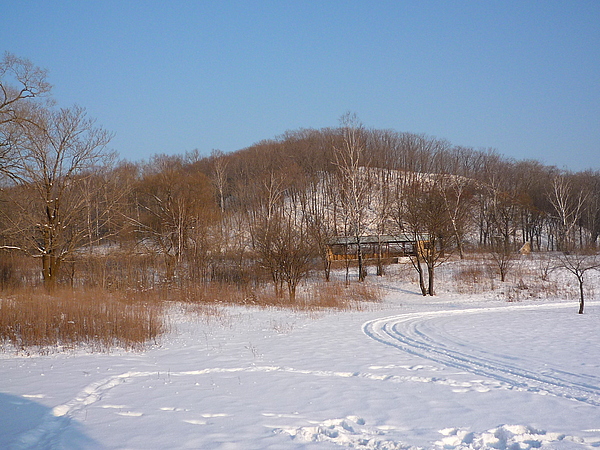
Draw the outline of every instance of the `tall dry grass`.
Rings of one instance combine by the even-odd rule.
[[[285,308],[300,311],[363,309],[368,302],[377,302],[381,297],[379,289],[367,283],[346,285],[340,281],[327,283],[310,280],[298,288],[296,299],[291,301],[287,295],[276,295],[267,277],[262,277],[260,271],[247,272],[218,273],[212,281],[174,279],[165,281],[156,268],[160,261],[153,255],[139,254],[130,249],[113,249],[105,254],[77,254],[70,260],[64,262],[57,280],[58,287],[50,293],[43,288],[39,262],[18,254],[0,253],[0,351],[16,351],[26,353],[45,353],[80,348],[92,351],[109,351],[116,348],[132,350],[142,349],[147,343],[155,342],[168,328],[168,311],[175,305],[184,307],[179,310],[203,318],[218,318],[226,305]]]
[[[265,308],[271,307],[292,309],[296,311],[333,309],[342,310],[359,309],[367,302],[371,303],[380,301],[382,297],[380,289],[376,286],[366,283],[354,283],[349,286],[340,281],[322,282],[306,282],[298,291],[294,300],[290,300],[287,295],[276,295],[271,285],[243,286],[221,283],[196,284],[163,290],[159,297],[166,301],[200,305],[199,311],[205,310],[207,305],[238,305]]]
[[[108,351],[115,348],[132,349],[139,349],[149,342],[154,342],[166,329],[163,312],[163,306],[157,302],[150,302],[139,294],[120,295],[99,289],[73,290],[69,289],[59,289],[51,294],[41,289],[21,289],[10,293],[4,292],[0,301],[0,341],[8,348],[23,352],[45,353],[63,349],[71,349],[83,347],[93,351]]]
[[[378,288],[367,283],[348,286],[341,282],[315,282],[306,284],[297,294],[296,300],[292,301],[286,296],[277,296],[269,286],[242,287],[218,283],[195,284],[157,288],[144,291],[126,290],[115,292],[96,287],[92,288],[58,288],[50,294],[42,288],[20,288],[3,291],[0,297],[0,343],[5,351],[16,351],[24,353],[44,353],[81,348],[91,351],[105,352],[117,348],[129,350],[140,350],[148,343],[155,342],[168,328],[166,316],[170,305],[183,303],[186,312],[202,316],[219,317],[222,305],[239,305],[266,308],[270,307],[306,311],[363,309],[366,302],[378,302],[382,296]]]

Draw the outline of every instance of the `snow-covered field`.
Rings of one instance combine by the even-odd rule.
[[[415,284],[394,281],[393,275],[380,280],[370,276],[368,282],[381,282],[387,294],[382,304],[371,305],[362,311],[310,313],[230,307],[208,320],[174,310],[171,321],[174,330],[157,345],[139,353],[114,352],[110,354],[59,353],[43,356],[20,356],[0,353],[0,448],[215,449],[441,449],[582,449],[600,447],[600,302],[589,301],[584,315],[577,315],[577,304],[571,301],[528,301],[509,303],[483,296],[443,293],[431,299],[420,296]]]

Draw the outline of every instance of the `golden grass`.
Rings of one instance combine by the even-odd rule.
[[[336,309],[341,310],[358,309],[363,302],[379,302],[382,296],[379,288],[367,283],[353,283],[347,286],[344,282],[311,282],[299,287],[295,299],[290,301],[287,291],[283,291],[282,295],[276,295],[272,286],[266,285],[252,287],[248,286],[243,287],[224,283],[217,283],[197,284],[181,287],[157,290],[153,295],[157,295],[165,301],[180,302],[189,304],[202,305],[197,311],[207,311],[213,315],[215,310],[207,309],[207,305],[239,305],[265,308],[269,307],[284,308],[301,311],[306,310],[313,310]]]
[[[5,286],[0,292],[0,351],[15,351],[28,354],[57,352],[79,348],[95,352],[105,352],[114,349],[139,350],[154,342],[168,330],[168,310],[173,306],[181,307],[184,314],[192,314],[201,320],[222,320],[224,316],[223,307],[229,305],[290,309],[295,311],[362,310],[368,302],[378,302],[381,298],[381,292],[377,287],[367,283],[320,282],[310,281],[299,287],[295,300],[290,300],[286,290],[276,296],[272,285],[259,283],[242,285],[216,282],[163,285],[149,289],[130,289],[124,288],[109,290],[96,285],[78,288],[58,287],[50,293],[41,287]]]
[[[141,295],[122,296],[97,289],[78,290],[60,289],[50,294],[41,289],[18,290],[9,295],[5,293],[0,301],[0,339],[5,345],[18,351],[45,353],[58,350],[84,347],[93,351],[108,351],[114,348],[133,349],[140,349],[148,342],[156,340],[158,336],[166,330],[162,308],[159,303],[143,301]]]

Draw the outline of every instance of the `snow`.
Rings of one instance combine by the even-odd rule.
[[[600,447],[600,302],[589,300],[585,315],[578,315],[576,302],[551,300],[508,303],[480,295],[445,292],[431,299],[418,295],[414,284],[397,281],[393,274],[382,279],[369,276],[369,283],[380,283],[387,293],[382,304],[374,304],[361,311],[307,313],[273,309],[228,307],[209,319],[188,314],[174,307],[171,317],[173,331],[157,344],[142,352],[86,353],[82,351],[35,356],[0,353],[0,448],[135,449],[511,449],[587,449]]]

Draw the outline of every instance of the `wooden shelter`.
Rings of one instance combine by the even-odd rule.
[[[328,244],[328,257],[330,261],[347,260],[354,260],[358,258],[358,247],[360,241],[360,249],[365,260],[374,259],[392,259],[414,255],[418,251],[422,251],[429,244],[429,238],[425,235],[421,235],[413,236],[405,234],[397,235],[380,235],[360,236],[358,240],[355,236],[339,236],[331,238]]]

